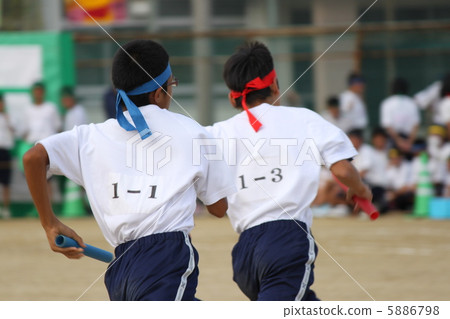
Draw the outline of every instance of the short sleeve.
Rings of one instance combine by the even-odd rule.
[[[215,203],[221,199],[231,195],[237,192],[234,179],[227,164],[223,158],[206,158],[204,154],[217,154],[217,150],[220,146],[219,144],[213,145],[206,145],[217,140],[212,138],[208,135],[204,140],[209,142],[203,143],[205,145],[198,149],[201,151],[200,158],[201,162],[199,164],[201,169],[196,182],[194,185],[199,199],[206,205],[210,205]]]
[[[48,173],[55,175],[63,175],[72,180],[77,184],[82,185],[81,167],[80,162],[78,132],[76,128],[68,131],[54,135],[37,142],[43,145],[49,157],[49,163]]]
[[[342,130],[325,120],[316,113],[317,118],[316,118],[312,127],[311,136],[314,136],[314,140],[324,161],[325,165],[328,169],[335,163],[342,160],[352,158],[358,154],[358,153],[353,146],[350,140]]]
[[[389,112],[389,104],[386,100],[382,102],[380,109],[380,121],[381,127],[386,128],[391,127],[392,123],[391,122],[391,118]]]
[[[420,123],[420,113],[418,104],[416,104],[414,100],[411,100],[411,102],[413,106],[414,113],[413,114],[412,123],[414,123],[414,125],[419,125]]]
[[[446,123],[450,122],[450,98],[445,98],[440,104],[440,112],[442,119],[443,122]]]

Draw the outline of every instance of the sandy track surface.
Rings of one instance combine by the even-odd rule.
[[[314,221],[313,233],[319,246],[319,253],[315,271],[316,280],[313,288],[322,300],[415,300],[450,300],[450,220],[441,221],[425,219],[415,219],[395,214],[385,216],[374,222],[355,218],[335,219],[318,219]],[[103,282],[103,274],[106,269],[106,264],[87,258],[74,261],[50,250],[44,233],[37,219],[0,220],[0,300],[109,300]],[[193,241],[200,254],[200,276],[197,296],[204,300],[247,300],[232,280],[230,252],[238,237],[233,231],[227,219],[218,219],[208,216],[198,216],[196,220],[196,227],[192,234]],[[111,247],[107,244],[93,218],[64,220],[81,235],[87,243],[112,251]]]

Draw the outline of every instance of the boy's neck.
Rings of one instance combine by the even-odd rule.
[[[251,104],[247,104],[247,105],[249,109],[260,105],[265,103],[274,106],[278,106],[280,105],[278,97],[270,96],[263,100],[258,100]]]

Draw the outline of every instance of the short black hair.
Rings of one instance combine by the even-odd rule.
[[[37,81],[39,82],[35,82],[32,86],[32,89],[39,88],[45,91],[46,88],[44,83],[40,81]]]
[[[352,129],[348,134],[349,137],[355,137],[361,140],[365,139],[364,138],[364,134],[362,129]]]
[[[450,94],[450,73],[447,73],[442,80],[442,85],[440,94],[442,98]]]
[[[409,84],[407,80],[401,77],[398,77],[394,79],[391,85],[391,88],[392,94],[400,94],[404,95],[408,94],[409,88]]]
[[[160,75],[166,69],[169,62],[169,55],[163,47],[155,41],[149,40],[134,40],[122,46],[116,53],[113,60],[112,69],[112,82],[115,88],[127,92],[143,84]],[[134,96],[129,96],[130,100],[137,106],[143,106],[149,104],[148,92],[143,94]],[[167,80],[162,86],[165,93],[167,90]]]
[[[327,106],[330,107],[339,107],[339,100],[337,96],[330,96],[327,100]]]
[[[73,87],[69,86],[65,86],[61,88],[61,96],[66,96],[75,97],[74,91]]]
[[[226,62],[224,66],[223,77],[228,88],[233,91],[242,92],[248,82],[258,77],[262,78],[269,74],[274,68],[273,59],[271,54],[267,47],[261,42],[253,41],[255,42],[248,42],[241,46],[237,50]],[[271,95],[271,89],[268,87],[263,89],[254,91],[247,94],[246,99],[247,104],[251,104],[256,101],[265,99]],[[242,107],[242,97],[236,99],[236,107]]]
[[[372,135],[371,135],[373,139],[376,136],[382,136],[386,138],[388,138],[388,135],[385,129],[381,127],[375,127],[372,131]]]
[[[347,80],[348,85],[351,85],[355,83],[365,83],[365,80],[361,73],[357,72],[351,72],[348,77]]]

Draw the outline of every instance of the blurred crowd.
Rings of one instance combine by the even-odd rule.
[[[61,131],[70,130],[75,126],[87,123],[87,117],[84,107],[77,102],[73,88],[68,86],[61,89],[60,96],[60,108],[52,102],[46,100],[46,88],[43,82],[36,82],[31,88],[30,104],[26,106],[20,117],[21,125],[15,125],[11,121],[6,110],[5,101],[3,95],[0,95],[0,184],[2,187],[3,200],[0,210],[0,216],[5,219],[11,217],[10,206],[10,189],[12,170],[12,163],[11,152],[15,145],[18,158],[38,141]],[[20,141],[20,147],[17,148],[15,141],[16,139]]]
[[[338,96],[332,96],[328,99],[323,117],[346,132],[359,154],[353,159],[353,163],[360,173],[363,180],[371,187],[374,197],[373,201],[382,214],[392,210],[411,211],[421,168],[420,155],[425,151],[429,159],[426,165],[431,175],[435,196],[450,197],[450,73],[417,93],[410,95],[408,82],[403,78],[395,78],[391,84],[391,94],[382,101],[379,107],[379,123],[370,131],[366,104],[364,98],[366,83],[361,74],[353,73],[348,76],[348,88]],[[10,218],[10,189],[12,166],[11,150],[18,145],[15,140],[21,141],[23,153],[38,141],[51,135],[88,122],[85,110],[77,101],[73,87],[62,87],[60,94],[60,107],[46,100],[46,89],[44,83],[38,82],[31,87],[30,103],[22,114],[20,129],[10,121],[3,97],[0,93],[0,181],[3,196],[0,209],[0,218]],[[346,216],[352,213],[345,199],[345,193],[334,180],[329,171],[323,167],[318,194],[312,206],[315,216]],[[107,118],[115,117],[115,91],[110,87],[103,96],[105,114]],[[425,119],[421,119],[421,113],[430,115],[432,124],[427,127]]]
[[[450,197],[450,73],[414,95],[410,95],[408,81],[400,76],[392,81],[390,95],[383,100],[379,107],[379,123],[369,132],[367,110],[364,100],[366,84],[362,75],[354,73],[348,77],[348,88],[338,96],[332,96],[327,101],[327,108],[324,117],[347,133],[351,141],[359,153],[352,161],[363,179],[372,189],[374,202],[381,214],[392,210],[412,212],[414,199],[419,182],[419,175],[424,168],[429,172],[435,197]],[[340,217],[353,213],[345,200],[345,194],[333,179],[328,170],[323,169],[318,194],[312,206],[315,217],[325,216]],[[425,120],[421,118],[421,113],[431,116],[431,125],[426,125]],[[423,153],[427,154],[424,161]]]

